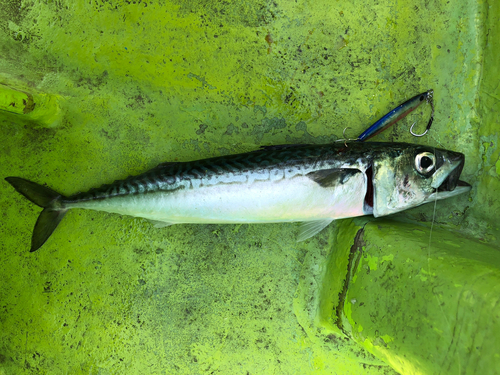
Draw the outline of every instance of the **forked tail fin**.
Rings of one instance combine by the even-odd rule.
[[[50,236],[63,218],[67,210],[63,208],[60,202],[65,197],[51,189],[21,178],[15,177],[8,177],[4,179],[11,184],[18,192],[37,205],[44,208],[38,218],[33,231],[31,246],[31,252],[34,252],[42,246]]]

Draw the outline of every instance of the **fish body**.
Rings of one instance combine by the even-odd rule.
[[[73,208],[83,208],[144,218],[153,222],[158,226],[187,223],[253,223],[304,222],[298,240],[303,240],[317,233],[333,220],[370,214],[378,217],[401,211],[437,199],[441,199],[468,191],[470,186],[458,181],[464,162],[464,155],[456,152],[409,144],[385,143],[353,143],[322,145],[288,145],[264,147],[258,151],[187,162],[164,163],[145,173],[67,197],[35,183],[16,177],[7,177],[7,181],[34,203],[44,208],[35,226],[31,252],[43,245],[67,211]]]
[[[363,200],[358,198],[366,188],[367,181],[364,173],[367,163],[363,160],[342,160],[334,157],[331,147],[313,146],[255,152],[182,163],[162,165],[141,175],[117,182],[86,193],[75,195],[62,202],[65,208],[86,208],[134,216],[171,224],[188,223],[264,223],[313,220],[325,218],[339,218],[363,215]],[[341,179],[325,186],[316,182],[318,172]]]

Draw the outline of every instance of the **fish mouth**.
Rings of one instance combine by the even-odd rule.
[[[444,172],[448,169],[448,176],[437,176],[437,180],[444,178],[437,188],[433,185],[435,188],[433,193],[429,195],[425,201],[426,203],[454,196],[465,193],[471,190],[471,185],[466,182],[459,179],[465,164],[465,156],[460,153],[454,153],[453,157],[448,158],[444,163],[448,163],[447,168],[443,164],[442,168],[446,168],[442,171]]]
[[[450,192],[455,190],[455,188],[461,184],[465,184],[464,186],[469,185],[465,182],[459,180],[462,171],[464,167],[464,156],[460,154],[460,157],[452,161],[457,164],[451,171],[448,176],[438,188],[437,191],[440,192]]]

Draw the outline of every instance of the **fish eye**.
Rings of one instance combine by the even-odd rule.
[[[423,152],[418,154],[417,154],[415,158],[415,167],[417,171],[421,174],[425,175],[430,173],[435,167],[436,163],[436,159],[435,155],[429,152]]]

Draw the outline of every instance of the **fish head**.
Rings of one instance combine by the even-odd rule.
[[[464,166],[465,157],[462,153],[425,146],[400,144],[380,151],[374,156],[372,168],[373,198],[373,215],[377,217],[392,214],[430,202],[451,197],[470,191],[471,185],[459,180],[460,175]]]

